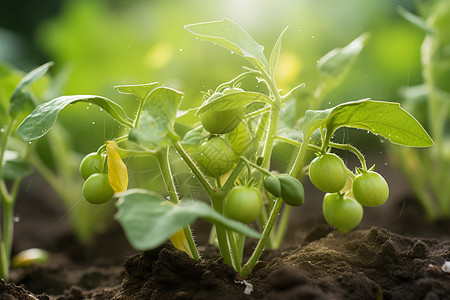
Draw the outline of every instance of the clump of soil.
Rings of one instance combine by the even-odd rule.
[[[140,299],[450,299],[450,274],[443,271],[440,267],[446,260],[450,260],[450,242],[441,242],[437,240],[409,238],[376,227],[366,230],[357,230],[348,234],[341,234],[323,226],[315,229],[306,237],[304,245],[299,245],[271,255],[271,251],[267,251],[260,266],[244,281],[231,267],[224,264],[219,257],[195,261],[168,244],[153,250],[135,254],[127,258],[122,268],[118,267],[89,268],[82,272],[78,269],[78,278],[59,295],[50,293],[49,299],[113,299],[117,300]],[[32,277],[41,282],[46,279],[54,280],[64,274],[64,270],[45,267],[35,267],[27,273],[29,283]],[[16,293],[32,294],[18,287],[3,284],[0,290],[12,290]],[[46,295],[33,295],[38,299],[45,299]],[[34,299],[24,297],[16,299]]]

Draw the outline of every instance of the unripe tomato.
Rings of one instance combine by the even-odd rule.
[[[254,187],[242,186],[234,186],[230,191],[227,196],[225,206],[225,215],[230,218],[241,222],[245,224],[249,223],[253,221],[258,217],[261,212],[263,203],[261,194],[259,190]]]
[[[355,177],[352,183],[352,191],[355,198],[360,204],[364,206],[373,207],[381,205],[386,201],[389,195],[389,188],[387,183],[383,177],[379,174],[372,171],[362,172],[362,173]]]
[[[245,121],[242,121],[242,122],[228,134],[228,139],[233,149],[236,153],[238,156],[243,155],[251,148],[253,140],[252,137],[252,133],[248,127]]]
[[[79,167],[79,171],[83,179],[85,180],[92,174],[101,172],[103,168],[104,160],[102,156],[96,152],[94,152],[85,156],[81,162]]]
[[[271,176],[266,176],[266,177],[263,181],[263,185],[266,190],[270,193],[276,197],[280,197],[281,195],[281,185],[279,179],[275,176],[269,175]]]
[[[312,183],[320,190],[327,193],[332,193],[339,192],[345,185],[347,178],[347,173],[346,168],[344,163],[340,157],[335,154],[328,153],[315,158],[311,163],[309,169],[309,176]]]
[[[205,112],[200,115],[202,126],[209,132],[215,134],[222,134],[227,133],[231,131],[239,125],[242,120],[244,116],[245,112],[243,107],[236,108],[225,110],[215,111],[213,110]],[[207,101],[211,101],[216,98],[223,96],[223,93],[214,93]]]
[[[286,204],[293,206],[301,206],[304,202],[304,189],[302,183],[298,179],[293,177],[286,174],[281,174],[277,176],[281,186],[281,197]]]
[[[85,199],[89,202],[93,204],[101,204],[106,202],[110,200],[113,196],[114,192],[109,183],[108,175],[103,173],[98,173],[90,175],[84,183],[82,188],[82,192]]]
[[[234,152],[228,140],[221,137],[213,137],[204,143],[199,147],[199,151],[196,156],[198,165],[203,172],[208,175],[216,178],[225,173],[229,171],[237,160],[237,157]]]
[[[326,220],[328,224],[337,228],[341,232],[345,233],[351,230],[357,226],[361,222],[363,215],[363,209],[361,205],[355,200],[349,197],[344,196],[337,193],[328,193],[324,196],[323,207],[323,213]]]

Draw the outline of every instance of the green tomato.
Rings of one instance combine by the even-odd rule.
[[[309,176],[312,183],[320,190],[327,193],[333,193],[338,192],[345,186],[347,178],[347,171],[344,163],[340,157],[334,154],[328,153],[321,156],[315,158],[311,163],[309,169]]]
[[[199,151],[196,156],[196,159],[200,169],[208,175],[216,178],[223,174],[229,171],[237,160],[237,157],[234,152],[228,140],[221,137],[213,137],[204,143],[199,147]]]
[[[355,177],[352,183],[352,191],[355,198],[361,205],[371,207],[379,206],[383,204],[387,199],[389,195],[389,188],[387,183],[383,177],[379,174],[372,171],[362,172],[362,173]]]
[[[363,215],[363,209],[361,205],[355,200],[349,197],[344,196],[337,193],[328,193],[324,196],[323,207],[323,213],[326,220],[329,225],[336,227],[339,231],[344,233],[348,232],[353,229],[361,222]]]
[[[230,218],[241,222],[245,224],[249,223],[253,221],[258,217],[261,212],[263,203],[261,194],[259,190],[254,187],[242,186],[234,186],[230,191],[227,196],[225,206],[225,212],[226,216]]]
[[[85,199],[89,202],[93,204],[101,204],[109,201],[113,196],[114,192],[109,183],[108,175],[103,173],[98,173],[90,175],[84,183],[82,188],[82,192]]]
[[[227,133],[231,131],[239,125],[243,118],[245,114],[244,107],[238,107],[238,108],[216,111],[213,110],[205,112],[200,115],[201,122],[204,128],[209,132],[215,134],[222,134]],[[224,95],[223,93],[214,93],[207,101],[209,102]]]
[[[304,194],[304,189],[302,183],[298,179],[293,177],[286,174],[281,174],[277,176],[280,183],[281,189],[281,197],[286,204],[293,206],[299,206],[303,204],[305,199]]]
[[[85,156],[81,162],[79,167],[79,171],[83,179],[85,180],[91,175],[95,173],[101,172],[103,168],[104,160],[102,156],[96,152],[94,152]]]
[[[233,149],[236,153],[238,155],[244,155],[251,148],[253,140],[252,137],[252,133],[248,127],[245,121],[242,121],[239,125],[228,134],[228,139]]]

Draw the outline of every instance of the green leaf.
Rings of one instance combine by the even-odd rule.
[[[169,145],[168,133],[173,127],[179,105],[183,95],[181,92],[165,87],[160,87],[155,89],[146,97],[138,125],[130,131],[129,139],[140,144],[155,150]]]
[[[194,222],[197,218],[201,217],[215,224],[220,224],[235,231],[254,238],[259,238],[260,234],[241,223],[227,218],[215,211],[209,206],[203,202],[190,200],[183,200],[177,205],[170,202],[158,195],[148,191],[133,189],[119,195],[118,208],[118,212],[115,217],[122,226],[128,239],[133,247],[139,250],[145,250],[154,248],[160,245],[166,241],[180,229]]]
[[[141,99],[141,100],[145,100],[152,91],[157,88],[163,85],[162,84],[157,82],[156,82],[152,83],[133,85],[125,85],[115,86],[119,93],[125,94],[129,94],[134,95]]]
[[[367,130],[374,134],[379,135],[388,139],[393,143],[405,146],[418,147],[428,147],[433,145],[432,139],[417,120],[406,111],[400,107],[399,103],[368,100],[359,100],[361,101],[348,102],[326,110],[308,110],[305,115],[305,119],[303,123],[303,130],[308,138],[314,131],[320,128],[327,128],[327,134],[331,134],[337,129],[341,127],[349,127]]]
[[[327,88],[329,90],[333,88],[339,84],[345,77],[366,43],[369,37],[367,33],[361,35],[349,44],[343,48],[336,48],[329,52],[320,59],[318,63],[318,67],[320,71],[325,84],[328,85]]]
[[[247,59],[253,64],[261,69],[269,70],[268,62],[263,53],[264,47],[259,44],[240,26],[226,18],[219,21],[216,21],[186,25],[185,28],[192,34],[200,39],[209,41],[217,44]]]
[[[53,64],[53,62],[49,62],[33,70],[25,75],[19,83],[13,92],[10,99],[10,105],[9,112],[11,116],[14,116],[21,111],[26,104],[32,102],[32,99],[28,93],[27,88],[33,83],[43,76]]]
[[[18,178],[22,178],[28,175],[33,171],[30,165],[21,159],[18,152],[9,150],[5,150],[4,163],[0,177],[2,179],[6,179],[13,180]]]
[[[276,42],[273,48],[270,56],[270,60],[269,64],[270,66],[270,70],[271,74],[274,74],[281,50],[282,40],[284,34],[288,28],[287,26],[281,33]]]
[[[207,101],[202,104],[197,111],[196,114],[200,114],[209,111],[218,111],[231,109],[235,108],[242,107],[254,102],[263,102],[272,105],[273,101],[269,97],[264,94],[256,92],[250,92],[244,91],[242,92],[236,92],[232,93],[216,98],[211,101]]]
[[[111,100],[100,96],[86,95],[77,95],[73,96],[62,96],[41,104],[35,108],[35,110],[28,116],[25,119],[18,127],[17,132],[25,141],[31,141],[39,138],[48,133],[55,123],[58,115],[63,108],[70,104],[78,102],[85,102],[94,104],[99,106],[102,108],[118,121],[123,124],[130,127],[132,126],[131,121],[127,116],[122,107]]]

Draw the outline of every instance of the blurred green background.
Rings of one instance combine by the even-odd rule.
[[[281,32],[288,25],[276,74],[278,87],[286,91],[303,82],[306,93],[315,91],[319,80],[317,61],[333,48],[345,46],[364,32],[370,33],[370,39],[343,83],[329,94],[323,102],[324,108],[346,101],[367,98],[391,101],[399,101],[399,87],[421,84],[420,47],[425,33],[409,23],[395,11],[399,5],[414,13],[416,9],[414,0],[319,0],[292,0],[274,1],[262,0],[199,1],[189,0],[160,1],[52,0],[22,0],[18,1],[2,1],[0,12],[0,59],[22,71],[26,72],[48,61],[54,61],[55,65],[51,70],[51,76],[62,84],[58,93],[62,95],[87,94],[106,96],[129,108],[129,115],[137,102],[132,97],[118,94],[113,87],[117,85],[146,83],[158,81],[185,93],[182,110],[202,104],[202,92],[211,89],[241,73],[243,64],[249,66],[242,58],[212,44],[196,40],[184,29],[183,25],[227,18],[241,25],[259,43],[264,46],[267,57]],[[58,119],[70,131],[71,147],[83,155],[96,150],[105,141],[116,136],[121,127],[96,107],[83,104],[77,104],[62,111]],[[374,141],[377,147],[383,147],[375,136],[359,133],[352,133],[365,138],[355,145],[361,147]]]
[[[399,86],[420,83],[419,46],[423,39],[423,33],[396,14],[396,7],[400,5],[415,13],[414,1],[386,0],[338,0],[291,0],[275,1],[243,0],[221,1],[107,1],[103,0],[77,1],[47,0],[40,1],[22,0],[18,1],[3,1],[0,13],[0,58],[26,72],[50,59],[56,63],[53,73],[67,72],[68,78],[63,90],[63,94],[98,94],[115,99],[121,98],[113,89],[114,85],[159,81],[185,92],[185,107],[197,105],[202,101],[200,91],[211,88],[239,73],[243,62],[241,58],[213,45],[197,41],[184,30],[183,25],[219,19],[226,17],[242,25],[269,52],[281,31],[289,25],[284,41],[278,75],[279,87],[287,90],[301,82],[306,82],[306,88],[314,87],[317,79],[316,62],[323,55],[334,48],[344,46],[363,32],[370,32],[372,37],[345,83],[334,92],[330,102],[338,102],[369,97],[376,99],[394,100],[398,98],[397,91]]]

